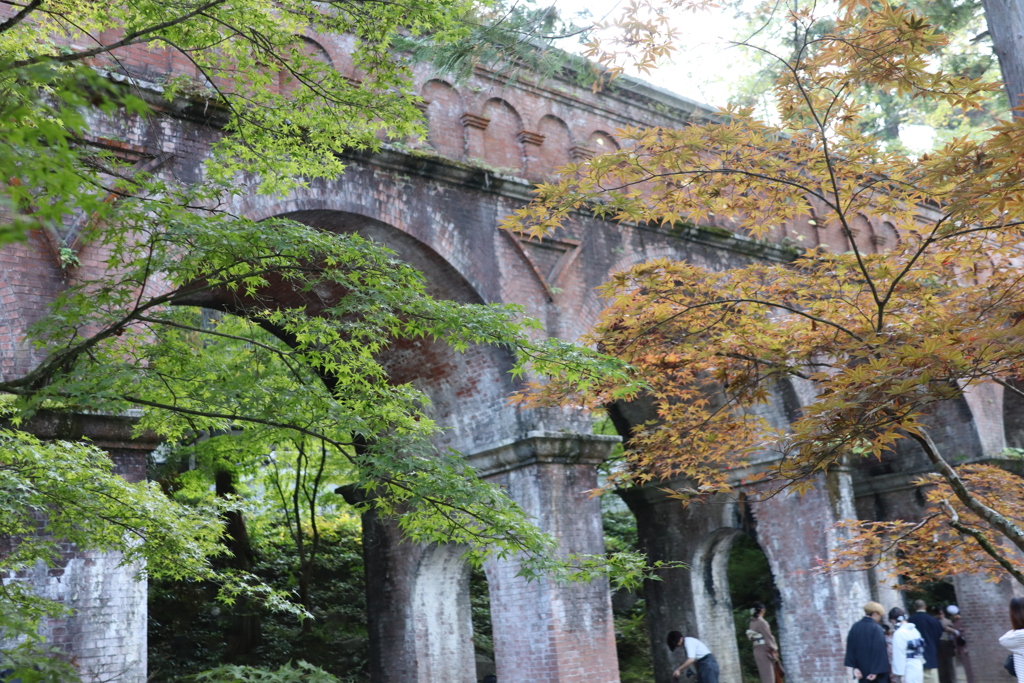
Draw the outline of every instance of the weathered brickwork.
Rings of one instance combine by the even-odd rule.
[[[698,228],[677,235],[646,228],[610,225],[583,214],[574,215],[559,235],[528,241],[497,229],[502,219],[529,200],[533,183],[549,177],[557,167],[618,147],[617,131],[627,125],[679,125],[711,114],[697,103],[628,79],[599,94],[566,82],[506,81],[482,70],[458,87],[421,65],[416,73],[428,134],[372,153],[349,155],[347,173],[281,197],[245,195],[228,208],[254,219],[285,215],[329,232],[356,232],[387,245],[424,273],[432,295],[468,302],[516,303],[544,324],[546,334],[574,340],[588,330],[605,306],[595,290],[611,273],[653,258],[673,258],[721,269],[756,259],[786,259],[785,250]],[[653,560],[686,561],[693,570],[669,569],[645,587],[657,682],[668,683],[671,669],[664,633],[677,628],[704,639],[721,658],[724,683],[738,683],[739,666],[725,566],[737,534],[751,534],[766,552],[781,597],[779,636],[791,683],[846,681],[841,652],[846,630],[867,598],[898,599],[882,574],[823,577],[812,571],[842,541],[830,528],[844,518],[911,519],[921,514],[921,495],[908,482],[927,465],[911,447],[851,472],[832,472],[803,497],[785,495],[757,505],[723,501],[684,508],[654,487],[621,492],[638,521],[641,542]],[[383,359],[395,380],[412,383],[432,397],[431,415],[446,428],[441,444],[464,452],[483,475],[498,483],[571,553],[603,554],[599,505],[585,493],[596,485],[596,466],[611,444],[588,436],[588,421],[569,411],[515,411],[506,402],[515,385],[507,373],[512,360],[503,349],[475,349],[463,355],[426,341],[398,345]],[[470,682],[474,671],[466,567],[459,548],[404,544],[394,523],[368,514],[364,523],[373,681]],[[488,563],[498,679],[504,682],[617,682],[614,634],[607,583],[568,587],[519,579],[514,559]],[[69,549],[62,568],[30,577],[43,591],[78,610],[73,619],[48,624],[48,635],[73,655],[90,680],[145,681],[145,589],[115,558]],[[67,283],[103,273],[105,254],[102,244],[75,244],[82,266],[64,271],[58,265],[56,243],[42,230],[0,251],[0,377],[18,377],[40,360],[27,342],[27,329]],[[98,140],[159,174],[189,183],[200,178],[202,161],[219,132],[200,115],[202,107],[179,102],[147,120],[98,121]],[[1022,441],[1019,421],[995,390],[946,407],[934,421],[946,451],[981,459]],[[1013,589],[958,576],[956,585],[983,675],[974,683],[996,682],[988,661],[1001,660],[991,640],[1005,622],[1005,602]],[[170,74],[196,75],[174,51],[133,47],[96,66],[127,71],[153,88]],[[92,434],[116,459],[128,477],[141,478],[148,444],[118,438],[96,417],[95,423],[37,427],[43,436]],[[849,246],[837,225],[806,221],[773,227],[772,238],[844,251]],[[343,36],[308,36],[308,49],[355,80],[360,79]],[[896,243],[890,223],[856,219],[858,245],[871,254]],[[814,391],[794,384],[766,412],[774,424],[785,424]],[[623,429],[650,418],[650,407],[640,402],[619,408]],[[229,308],[212,294],[191,304]],[[278,292],[280,303],[294,303],[295,293]],[[312,311],[329,302],[308,299]],[[720,217],[711,228],[730,228]]]

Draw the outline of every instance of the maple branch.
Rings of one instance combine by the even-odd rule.
[[[1024,392],[1001,379],[994,377],[990,377],[993,381],[1021,397],[1024,398]]]
[[[1018,570],[1010,563],[993,543],[979,530],[966,526],[961,522],[957,513],[949,503],[947,498],[940,503],[950,518],[947,522],[952,528],[963,534],[971,536],[982,548],[988,554],[994,559],[1021,584],[1024,585],[1024,574]]]
[[[958,498],[968,509],[990,525],[994,529],[1008,539],[1019,549],[1024,553],[1024,531],[1010,520],[995,510],[984,504],[971,494],[957,472],[943,458],[939,452],[938,448],[926,431],[909,431],[910,436],[921,446],[938,473],[944,478]]]
[[[13,28],[24,20],[27,16],[41,5],[44,0],[33,0],[25,6],[17,13],[2,23],[0,23],[0,34]]]
[[[203,13],[207,10],[224,3],[228,0],[211,0],[189,12],[174,18],[134,32],[115,42],[88,50],[66,54],[58,54],[42,55],[13,62],[9,68],[19,68],[48,61],[63,63],[78,61],[101,54],[142,42],[140,39],[161,30],[175,26]]]
[[[895,293],[898,285],[911,271],[913,267],[925,252],[929,246],[937,240],[935,236],[943,223],[953,216],[946,214],[939,218],[935,223],[929,236],[922,242],[920,246],[909,260],[904,268],[899,272],[890,285],[883,300],[887,304]]]
[[[337,441],[321,433],[294,424],[278,422],[249,415],[232,414],[194,409],[149,400],[125,394],[120,397],[124,401],[132,403],[197,417],[244,422],[282,429],[291,430],[326,442],[337,448],[341,449],[345,446],[353,446],[353,442]]]
[[[1003,229],[1013,227],[1019,227],[1024,225],[1024,221],[1013,221],[1007,223],[979,226],[965,229],[950,233],[948,233],[938,236],[930,241],[935,242],[972,233]]]
[[[832,321],[819,317],[797,308],[782,303],[750,298],[738,298],[736,299],[726,299],[698,304],[689,307],[679,315],[694,309],[709,306],[737,303],[750,303],[782,309],[801,316],[811,320],[834,328],[863,343],[863,338],[845,327]],[[668,322],[669,319],[661,323]]]

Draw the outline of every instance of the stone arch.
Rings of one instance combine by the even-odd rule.
[[[442,342],[421,339],[397,341],[381,359],[391,381],[399,384],[410,383],[431,399],[424,411],[445,429],[437,438],[439,446],[471,453],[485,445],[508,438],[516,431],[520,417],[507,403],[507,397],[518,387],[509,372],[514,362],[510,351],[502,348],[477,346],[460,353]],[[399,258],[424,274],[427,292],[434,298],[470,303],[483,303],[483,299],[469,282],[449,263],[428,245],[384,222],[358,214],[326,209],[308,209],[278,214],[320,229],[341,234],[354,233],[383,244],[397,253]],[[333,306],[335,293],[295,292],[283,282],[273,282],[260,296],[286,306],[304,306],[310,315],[317,315]],[[181,302],[244,315],[233,292],[215,292]]]
[[[536,152],[534,157],[528,158],[527,163],[528,174],[532,177],[543,178],[551,176],[556,169],[571,161],[571,154],[572,140],[569,128],[563,120],[553,115],[547,114],[540,119],[537,130],[543,138],[543,142]]]
[[[454,545],[432,545],[426,549],[418,565],[414,582],[412,606],[413,637],[417,664],[416,682],[433,683],[437,681],[449,681],[453,683],[474,683],[476,679],[469,585],[470,567],[463,557],[466,548]]]
[[[483,131],[483,143],[482,158],[486,163],[498,168],[510,170],[517,175],[523,173],[525,156],[520,134],[523,130],[522,118],[513,106],[501,98],[490,98],[483,106],[483,117],[489,121]]]
[[[443,80],[433,79],[426,82],[421,91],[426,107],[425,113],[428,127],[428,143],[438,154],[451,159],[459,160],[465,156],[466,148],[465,130],[459,119],[465,110],[465,106],[461,96],[453,86]]]
[[[587,146],[594,151],[595,155],[614,151],[620,149],[620,145],[612,135],[602,130],[596,130],[591,133],[588,138]]]
[[[872,238],[877,246],[879,252],[894,248],[899,244],[898,232],[893,224],[887,221],[883,221],[874,228],[874,233]]]
[[[330,66],[334,66],[333,60],[325,47],[315,40],[306,36],[299,36],[300,46],[300,50],[305,56],[315,60],[320,61]],[[286,70],[280,70],[278,74],[278,92],[283,95],[292,92],[297,88],[297,84]]]

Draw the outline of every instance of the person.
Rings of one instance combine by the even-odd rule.
[[[851,627],[847,639],[845,666],[852,668],[854,677],[877,683],[887,683],[889,679],[889,664],[883,630],[879,623],[882,618],[884,609],[879,603],[872,601],[863,606],[865,616]]]
[[[671,631],[668,635],[667,642],[669,649],[674,651],[681,645],[683,645],[687,660],[673,671],[673,679],[679,679],[683,672],[691,666],[695,665],[699,683],[719,683],[719,666],[717,660],[706,645],[701,641],[692,637],[684,637],[680,631]]]
[[[940,611],[937,617],[943,629],[938,645],[937,655],[938,667],[938,674],[940,683],[956,683],[956,671],[954,663],[955,651],[955,640],[957,633],[952,622],[947,615],[950,608],[959,609],[954,606],[946,606],[946,613]]]
[[[914,624],[907,620],[905,611],[899,607],[894,607],[889,613],[889,619],[895,628],[892,641],[892,678],[894,683],[923,683],[924,640]]]
[[[963,678],[966,683],[974,683],[974,679],[970,659],[970,654],[968,646],[968,638],[967,629],[964,621],[957,606],[949,606],[952,608],[956,608],[956,612],[951,613],[951,619],[958,634],[955,640],[955,652],[956,664],[958,668],[963,674]]]
[[[1018,683],[1024,683],[1024,598],[1014,597],[1009,603],[1009,615],[1012,629],[999,638],[1000,645],[1009,650],[1012,654],[1014,670]]]
[[[938,664],[938,645],[943,632],[943,628],[939,621],[927,613],[927,604],[919,599],[914,602],[915,613],[908,617],[908,621],[912,622],[923,637],[925,644],[924,671],[924,683],[939,683],[937,670]]]
[[[761,683],[777,683],[776,668],[778,661],[778,645],[772,634],[770,626],[764,618],[766,609],[763,603],[757,601],[751,609],[751,617],[746,634],[753,644],[753,653]]]

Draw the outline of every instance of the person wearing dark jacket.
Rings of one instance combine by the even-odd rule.
[[[865,616],[851,627],[847,640],[845,666],[852,668],[854,677],[877,683],[888,683],[890,667],[883,629],[879,623],[883,617],[884,609],[879,603],[871,601],[864,605]]]
[[[924,683],[939,683],[938,670],[938,652],[939,642],[943,633],[943,627],[937,619],[927,613],[927,604],[922,600],[915,600],[914,605],[915,613],[908,618],[917,628],[925,642],[924,663]]]

